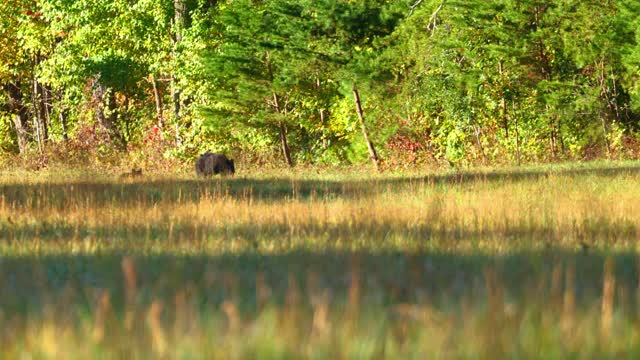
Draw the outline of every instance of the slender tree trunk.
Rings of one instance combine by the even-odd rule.
[[[67,110],[62,108],[59,112],[59,116],[60,120],[62,133],[63,139],[65,142],[68,141],[67,117]]]
[[[550,144],[552,155],[552,156],[555,160],[557,157],[557,146],[555,129],[553,126],[550,133]]]
[[[119,110],[115,92],[111,89],[108,93],[107,99],[106,99],[108,111],[108,121],[109,129],[111,138],[120,149],[126,149],[127,143],[126,133],[128,124],[124,124],[125,126],[123,129],[119,130],[116,126],[120,120],[122,126],[122,121],[127,119],[119,114]],[[128,107],[126,105],[122,107],[125,109]],[[128,101],[126,97],[125,96],[125,101]]]
[[[175,136],[176,146],[180,146],[182,142],[180,135],[180,123],[181,115],[180,92],[177,88],[176,81],[175,77],[172,76],[171,80],[172,84],[172,95],[173,109],[175,125]]]
[[[50,89],[46,86],[41,84],[42,103],[41,108],[43,112],[42,119],[43,117],[43,133],[45,141],[49,141],[49,127],[51,123],[50,119],[51,117],[51,93]]]
[[[39,91],[39,87],[38,82],[34,74],[32,81],[33,88],[32,91],[32,102],[34,118],[33,117],[35,133],[39,152],[42,153],[44,140],[42,123],[43,121],[42,116],[41,103]]]
[[[162,108],[162,97],[158,86],[158,82],[153,74],[151,77],[152,88],[153,86],[154,97],[156,109],[157,119],[157,124],[160,129],[164,129],[164,122]]]
[[[182,40],[182,30],[184,29],[185,23],[186,4],[186,0],[174,0],[174,24],[176,28],[175,35],[175,42],[177,46]]]
[[[509,137],[509,128],[507,114],[507,105],[506,100],[503,93],[502,93],[501,98],[502,118],[503,126],[505,133],[505,137],[508,141]],[[498,61],[498,67],[499,73],[502,78],[503,75],[503,65],[502,61]]]
[[[67,125],[68,111],[66,107],[63,102],[64,102],[64,91],[57,91],[56,97],[58,109],[60,123],[63,139],[66,142],[68,139],[68,130]]]
[[[476,138],[477,143],[482,157],[483,165],[487,165],[487,161],[481,138],[481,130],[479,126],[475,125],[473,125],[473,127]]]
[[[107,131],[110,137],[111,126],[108,123],[107,117],[105,113],[104,100],[106,93],[104,86],[100,82],[100,77],[96,76],[93,80],[93,87],[92,91],[93,99],[93,103],[95,107],[95,112],[96,120],[98,124],[102,129]]]
[[[608,156],[612,155],[611,154],[611,146],[609,140],[608,130],[606,122],[606,116],[602,115],[601,116],[601,122],[604,140],[607,153]]]
[[[549,119],[549,144],[552,158],[556,159],[558,150],[557,141],[557,127],[554,114],[551,114],[551,109],[547,104],[546,109],[546,113]]]
[[[281,149],[286,162],[289,167],[293,167],[293,164],[290,153],[290,149],[288,145],[286,128],[284,122],[280,120],[278,123],[279,133],[281,145]],[[279,100],[277,95],[274,91],[273,95],[274,101],[274,105],[278,114],[282,115],[283,112],[280,106]]]
[[[562,127],[561,120],[559,117],[557,125],[557,141],[559,144],[560,150],[560,154],[564,157],[566,151],[562,132]]]
[[[520,139],[518,125],[518,120],[517,116],[514,116],[514,128],[516,144],[516,162],[517,166],[520,166],[521,164],[520,142]]]
[[[364,139],[367,145],[370,157],[371,160],[378,171],[380,170],[379,161],[378,157],[373,144],[370,140],[367,129],[365,124],[361,102],[359,94],[355,83],[352,89],[353,91],[356,109]]]
[[[328,144],[327,137],[325,133],[326,119],[325,111],[324,109],[320,109],[319,114],[320,114],[320,118],[322,125],[322,135],[321,133],[322,141],[322,145],[325,150],[328,148]]]
[[[36,68],[41,61],[40,55],[36,55],[33,59],[32,78],[32,83],[33,87],[32,92],[32,102],[34,118],[34,127],[36,135],[39,153],[43,151],[45,142],[48,140],[48,107],[47,109],[48,96],[46,87],[39,82],[36,76]]]
[[[182,32],[185,26],[186,4],[186,0],[174,0],[174,19],[175,33],[173,53],[174,61],[177,57],[177,49],[182,41]],[[182,142],[180,135],[181,105],[181,93],[178,86],[175,74],[171,74],[171,89],[173,105],[175,125],[176,146],[181,146]]]
[[[507,112],[507,105],[505,100],[504,97],[501,99],[502,115],[503,126],[505,133],[505,137],[508,141],[509,137],[509,128]]]
[[[613,74],[613,70],[611,70],[612,90],[611,96],[609,100],[610,108],[612,109],[614,116],[615,121],[620,122],[623,120],[619,105],[618,104],[619,93],[618,92],[615,74]]]
[[[290,151],[287,140],[286,129],[284,123],[281,121],[279,121],[278,124],[280,136],[281,144],[282,151],[286,162],[289,167],[293,167],[293,163],[291,158]]]
[[[101,128],[105,130],[110,131],[109,126],[107,123],[107,119],[105,115],[103,101],[104,93],[104,89],[101,84],[96,84],[93,92],[94,100],[96,108],[96,119]]]
[[[108,122],[112,131],[115,131],[115,125],[117,122],[118,117],[117,104],[116,100],[115,91],[112,90],[108,92],[107,100],[108,116]]]
[[[322,129],[321,136],[323,149],[327,149],[328,148],[328,144],[325,132],[326,120],[326,113],[324,109],[320,108],[319,112]],[[316,82],[316,90],[319,94],[320,93],[322,88],[321,86],[321,82],[319,77],[317,77]]]

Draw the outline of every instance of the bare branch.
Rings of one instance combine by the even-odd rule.
[[[438,7],[433,13],[431,16],[427,29],[431,31],[432,35],[433,35],[437,26],[437,16],[438,14],[442,9],[446,2],[446,0],[442,0],[441,4]]]
[[[442,0],[440,4],[432,14],[430,18],[429,23],[427,27],[427,29],[431,31],[431,36],[434,33],[437,26],[437,16],[438,14],[442,9],[446,2],[446,0]],[[409,16],[411,16],[416,8],[425,0],[417,0],[414,4],[410,6],[410,9]]]
[[[419,0],[410,7],[410,11],[409,15],[410,17],[413,13],[416,7],[420,5],[423,1],[424,0]]]

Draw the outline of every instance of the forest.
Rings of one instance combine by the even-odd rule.
[[[206,149],[235,153],[246,160],[284,164],[356,164],[371,160],[397,166],[417,163],[458,165],[507,164],[605,158],[624,159],[637,157],[640,90],[637,81],[640,74],[640,4],[632,0],[501,0],[488,2],[481,0],[321,0],[162,0],[7,0],[0,3],[0,86],[0,145],[5,159],[24,153],[41,161],[104,161],[128,152],[140,162],[190,158]]]

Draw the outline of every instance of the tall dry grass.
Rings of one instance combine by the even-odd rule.
[[[6,359],[28,356],[51,358],[248,358],[265,357],[284,358],[469,358],[540,357],[633,358],[639,350],[637,230],[640,223],[640,170],[597,168],[586,171],[560,170],[400,177],[378,175],[362,179],[343,177],[242,178],[220,181],[156,178],[122,182],[105,178],[92,181],[87,178],[14,180],[0,184],[0,346]]]

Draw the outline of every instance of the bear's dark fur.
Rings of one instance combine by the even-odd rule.
[[[196,173],[197,175],[206,177],[218,174],[225,175],[234,175],[235,171],[234,161],[232,159],[228,159],[224,154],[206,152],[197,158],[195,165]]]
[[[120,175],[120,178],[123,179],[141,177],[142,175],[142,168],[135,168],[130,172],[124,173]]]

